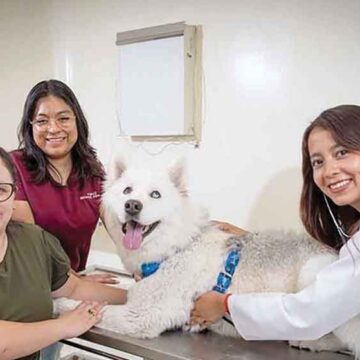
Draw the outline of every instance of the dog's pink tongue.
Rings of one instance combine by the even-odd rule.
[[[126,233],[123,239],[123,243],[126,248],[130,250],[135,250],[139,248],[141,244],[142,240],[142,230],[143,226],[138,223],[136,223],[130,222],[127,227]]]

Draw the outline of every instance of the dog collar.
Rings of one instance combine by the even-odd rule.
[[[147,277],[155,273],[159,268],[162,262],[163,261],[158,261],[160,262],[153,262],[145,263],[141,264],[140,268],[142,277],[143,278]],[[177,249],[175,253],[177,253],[180,251],[178,250]]]
[[[148,277],[149,276],[156,272],[160,266],[161,262],[148,262],[150,263],[145,263],[141,264],[141,270],[142,278]]]
[[[229,252],[224,266],[224,271],[220,272],[218,276],[216,285],[214,286],[212,290],[220,293],[224,294],[230,286],[235,270],[240,260],[240,249],[234,249]]]

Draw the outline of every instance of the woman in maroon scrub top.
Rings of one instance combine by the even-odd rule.
[[[18,188],[13,216],[13,220],[37,224],[58,238],[70,259],[72,269],[77,273],[85,268],[89,252],[91,238],[95,230],[100,214],[100,202],[102,183],[104,176],[104,170],[97,158],[95,150],[89,143],[89,131],[87,122],[79,104],[72,90],[65,84],[57,80],[41,81],[32,88],[26,99],[18,134],[20,149],[11,153],[18,172]],[[95,280],[104,282],[112,282],[111,278],[104,276]]]

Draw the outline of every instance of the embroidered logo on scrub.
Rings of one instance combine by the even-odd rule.
[[[101,195],[96,191],[94,192],[90,192],[85,195],[80,196],[80,200],[85,200],[89,199],[88,200],[100,198]]]

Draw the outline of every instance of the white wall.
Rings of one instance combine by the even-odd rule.
[[[67,82],[77,94],[91,125],[93,142],[104,162],[108,159],[114,144],[114,135],[118,134],[116,100],[116,54],[115,38],[117,32],[180,21],[203,25],[204,41],[203,55],[205,96],[204,103],[203,139],[198,150],[188,145],[167,147],[175,153],[186,150],[189,159],[190,187],[196,199],[209,207],[213,218],[224,219],[249,229],[269,227],[298,228],[300,224],[298,214],[298,204],[301,182],[300,159],[300,146],[302,133],[307,124],[323,109],[344,103],[360,103],[360,2],[356,0],[300,0],[231,0],[227,1],[209,0],[76,0],[29,1],[11,0],[0,0],[0,80],[2,117],[1,122],[0,143],[8,147],[16,146],[15,130],[26,92],[41,78],[55,77]],[[148,151],[160,150],[163,145],[144,145]]]
[[[1,111],[0,128],[0,145],[9,150],[17,146],[16,130],[21,116],[23,104],[27,93],[35,83],[45,78],[51,77],[53,73],[52,56],[53,39],[50,35],[50,17],[47,0],[29,1],[22,1],[0,0],[0,107]]]

